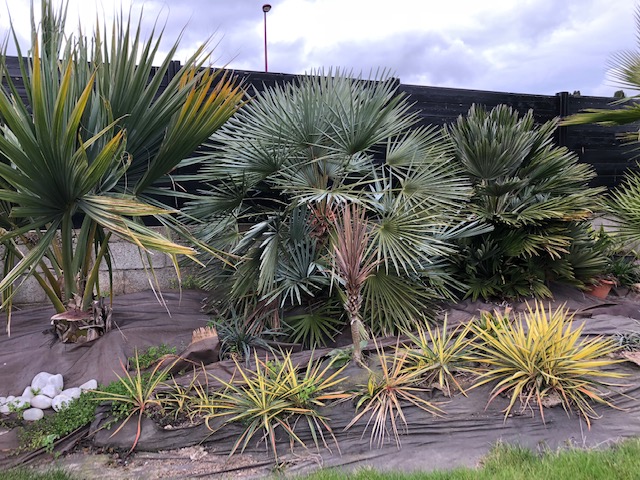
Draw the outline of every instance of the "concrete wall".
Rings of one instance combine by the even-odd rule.
[[[110,241],[113,271],[113,293],[116,295],[146,290],[151,288],[149,277],[150,272],[146,257],[142,258],[137,247],[117,237],[113,236]],[[149,255],[160,290],[176,288],[177,284],[177,276],[171,260],[168,256],[154,251]],[[33,277],[28,277],[16,293],[14,297],[14,303],[19,304],[44,303],[49,302],[41,287]],[[100,283],[101,293],[108,294],[108,275],[106,266],[103,261],[100,270]],[[183,279],[185,273],[183,269]]]

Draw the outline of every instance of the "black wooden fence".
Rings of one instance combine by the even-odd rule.
[[[442,125],[453,122],[460,116],[467,113],[472,104],[479,104],[491,108],[500,104],[506,104],[523,113],[533,109],[535,120],[542,123],[556,117],[563,117],[580,111],[587,108],[610,108],[614,99],[609,97],[576,96],[563,91],[552,96],[446,88],[412,85],[406,85],[399,82],[398,91],[408,95],[423,124]],[[556,137],[557,144],[567,147],[578,155],[581,161],[591,164],[599,175],[594,184],[610,187],[617,185],[622,179],[624,172],[629,168],[635,168],[633,146],[623,145],[619,138],[620,134],[633,129],[632,127],[604,127],[593,125],[559,127]],[[236,70],[232,72],[248,86],[261,90],[267,87],[294,81],[297,76],[288,74]],[[21,76],[17,59],[9,57],[7,61],[10,75],[23,95]],[[171,64],[164,81],[164,86],[180,69],[180,62],[175,61]]]

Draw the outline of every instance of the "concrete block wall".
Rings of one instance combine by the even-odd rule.
[[[177,287],[177,276],[171,258],[159,252],[152,252],[142,258],[138,247],[116,236],[111,236],[110,245],[113,273],[113,291],[114,295],[147,290],[151,288],[151,282],[157,281],[157,285],[162,291]],[[48,303],[48,300],[41,287],[33,277],[26,277],[14,297],[14,304]],[[108,271],[104,260],[100,268],[100,278],[99,278],[101,293],[108,294]],[[150,280],[149,258],[156,278]],[[182,269],[183,279],[186,271]]]

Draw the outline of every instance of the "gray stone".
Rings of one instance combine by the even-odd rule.
[[[34,396],[31,400],[31,406],[36,408],[43,409],[51,408],[52,404],[52,398],[42,394]]]
[[[38,408],[29,408],[23,412],[23,419],[26,421],[36,421],[42,419],[44,416],[44,411]]]
[[[51,404],[53,410],[57,412],[67,407],[73,400],[72,398],[65,395],[60,394],[54,398]]]
[[[78,387],[82,391],[92,390],[96,390],[98,386],[97,382],[95,379],[91,379]]]

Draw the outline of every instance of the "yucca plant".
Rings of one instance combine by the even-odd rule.
[[[228,285],[224,295],[233,304],[254,297],[282,311],[281,317],[310,313],[320,303],[345,303],[334,281],[342,276],[331,274],[336,252],[331,236],[343,208],[354,203],[366,213],[369,242],[365,259],[374,258],[376,267],[361,279],[361,313],[364,324],[376,334],[388,334],[413,327],[430,315],[432,302],[451,291],[441,258],[451,252],[451,238],[460,234],[460,206],[469,197],[469,185],[451,161],[451,152],[436,129],[418,127],[418,116],[410,111],[410,101],[397,91],[396,82],[384,72],[372,79],[350,78],[346,72],[334,71],[297,78],[294,82],[260,91],[212,139],[212,152],[201,159],[200,177],[210,188],[191,203],[187,212],[196,219],[199,239],[237,256],[232,269],[218,261],[208,262],[202,277],[206,288],[215,289]]]
[[[459,241],[461,252],[455,259],[459,277],[469,285],[465,295],[473,299],[499,297],[515,298],[528,296],[549,297],[548,281],[557,281],[579,285],[601,271],[605,263],[604,257],[594,248],[590,220],[600,207],[601,188],[589,188],[589,182],[596,176],[591,166],[579,163],[577,156],[565,148],[553,145],[553,137],[557,124],[556,119],[537,126],[531,111],[521,116],[511,107],[500,105],[490,110],[473,105],[466,116],[446,128],[457,161],[473,184],[474,192],[469,207],[472,212],[493,227],[489,232]]]
[[[306,445],[295,432],[297,422],[304,419],[317,449],[321,440],[324,447],[329,448],[324,436],[326,432],[331,436],[337,447],[337,442],[327,421],[319,412],[319,408],[332,401],[347,397],[342,391],[335,387],[345,379],[339,377],[342,370],[331,372],[329,366],[322,369],[318,361],[311,360],[306,369],[302,372],[293,364],[290,353],[285,353],[281,360],[262,360],[255,354],[255,369],[244,368],[236,362],[236,373],[239,375],[228,382],[220,381],[224,385],[224,390],[211,398],[209,402],[200,406],[204,414],[205,421],[209,427],[212,419],[221,417],[225,419],[225,424],[237,422],[242,424],[245,428],[233,447],[230,456],[239,450],[243,452],[251,440],[257,435],[266,442],[277,461],[276,431],[282,431],[289,437],[291,449],[296,443],[306,449]]]
[[[439,415],[443,413],[437,406],[420,396],[429,390],[422,385],[422,372],[413,368],[413,363],[408,359],[409,352],[396,347],[393,354],[386,353],[376,342],[377,358],[380,363],[381,371],[370,370],[367,384],[359,386],[352,396],[356,403],[356,414],[344,430],[348,430],[364,417],[368,416],[366,425],[363,431],[363,436],[371,425],[370,448],[376,443],[378,448],[382,448],[387,438],[393,436],[399,450],[401,445],[400,434],[408,429],[407,422],[402,409],[402,403],[409,404],[433,415]]]
[[[469,337],[470,329],[469,324],[459,325],[453,329],[447,329],[447,317],[441,328],[428,326],[418,328],[417,333],[407,333],[408,338],[412,345],[404,345],[408,349],[408,361],[413,364],[413,368],[420,372],[428,385],[432,385],[435,381],[444,394],[451,397],[456,389],[465,395],[464,389],[456,379],[456,374],[468,371],[470,345],[472,341]]]
[[[117,429],[113,432],[112,436],[116,435],[134,415],[137,415],[137,429],[132,446],[128,453],[132,453],[139,441],[143,416],[148,415],[151,407],[155,406],[162,407],[162,401],[156,397],[156,391],[167,378],[168,373],[176,362],[175,361],[163,368],[158,363],[149,373],[143,373],[139,363],[138,355],[136,350],[135,357],[135,363],[133,367],[133,374],[129,372],[122,362],[120,362],[125,375],[118,377],[119,389],[124,393],[117,393],[106,391],[96,391],[96,401],[109,402],[120,411],[125,411],[126,415]]]
[[[480,378],[473,388],[489,383],[495,384],[489,402],[503,394],[508,396],[510,402],[505,409],[505,419],[513,410],[519,400],[522,410],[537,408],[544,422],[543,404],[549,400],[559,400],[567,414],[574,412],[581,416],[590,427],[591,419],[598,417],[591,402],[612,406],[601,390],[612,385],[609,380],[623,377],[622,373],[601,369],[620,362],[606,356],[618,349],[614,341],[602,337],[590,338],[580,338],[584,325],[573,326],[573,317],[568,308],[561,306],[554,311],[545,309],[542,303],[536,302],[534,306],[528,306],[528,311],[510,326],[505,328],[504,324],[496,324],[495,328],[485,329],[474,323],[469,324],[471,331],[477,335],[478,342],[475,352],[475,358],[481,365]]]
[[[21,97],[18,84],[9,73],[5,53],[0,58],[0,77],[4,83],[0,90],[0,216],[0,244],[4,245],[4,274],[0,284],[1,306],[10,309],[12,296],[26,276],[33,276],[42,287],[58,313],[77,319],[78,312],[86,312],[89,318],[95,315],[93,303],[100,289],[98,272],[101,261],[111,270],[108,239],[115,234],[139,247],[143,256],[153,251],[171,256],[177,269],[177,255],[194,256],[194,249],[177,243],[143,224],[143,218],[153,216],[178,231],[185,232],[173,215],[174,209],[162,202],[175,193],[166,188],[170,173],[226,120],[240,105],[243,92],[228,79],[209,69],[202,69],[209,56],[205,46],[198,49],[166,87],[160,88],[179,43],[170,46],[167,57],[159,61],[156,57],[162,36],[141,41],[141,24],[131,29],[131,18],[115,20],[109,42],[103,40],[104,30],[97,25],[92,38],[65,35],[65,3],[55,12],[51,0],[41,0],[42,20],[39,26],[32,21],[32,46],[28,57],[23,55],[14,32],[26,98]],[[110,273],[107,289],[112,286]]]

